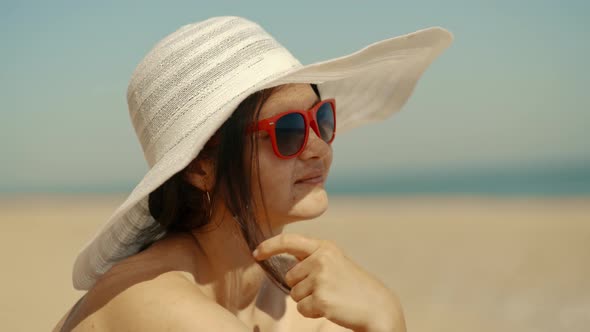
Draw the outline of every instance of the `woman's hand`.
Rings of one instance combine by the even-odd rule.
[[[331,241],[315,239],[296,234],[283,233],[261,242],[253,254],[255,259],[264,260],[281,253],[287,253],[296,257],[299,261],[285,275],[286,282],[292,289],[290,295],[297,303],[297,309],[304,317],[315,318],[324,317],[341,326],[357,331],[406,331],[405,324],[401,307],[394,293],[381,282],[351,260]]]

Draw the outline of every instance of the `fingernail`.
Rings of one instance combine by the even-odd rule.
[[[252,254],[253,254],[254,257],[257,257],[258,253],[259,253],[258,249],[255,249]]]

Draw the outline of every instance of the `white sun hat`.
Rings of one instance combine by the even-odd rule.
[[[341,133],[363,124],[382,120],[401,109],[408,99],[421,75],[437,56],[449,46],[453,38],[451,33],[441,27],[432,27],[373,43],[351,54],[303,66],[293,55],[258,24],[246,18],[235,16],[220,16],[182,26],[155,44],[134,70],[128,86],[127,97],[129,114],[149,167],[148,171],[126,199],[78,254],[73,267],[73,282],[75,289],[89,290],[101,275],[119,261],[138,252],[141,246],[136,240],[141,231],[157,223],[147,208],[149,194],[192,161],[198,154],[208,140],[246,97],[259,90],[290,83],[316,83],[322,99],[335,98],[337,103],[337,133]]]

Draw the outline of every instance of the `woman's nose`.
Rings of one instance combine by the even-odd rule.
[[[331,151],[330,145],[317,135],[315,131],[310,126],[309,130],[308,139],[306,145],[303,150],[299,157],[302,159],[319,158],[323,156]]]

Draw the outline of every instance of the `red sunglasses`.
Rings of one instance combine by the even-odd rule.
[[[336,117],[335,99],[331,98],[320,101],[308,110],[292,110],[283,112],[262,120],[248,128],[247,132],[251,133],[263,130],[267,132],[270,136],[275,154],[282,159],[288,159],[296,157],[303,151],[307,143],[309,135],[309,127],[313,129],[317,136],[329,144],[335,139]]]

